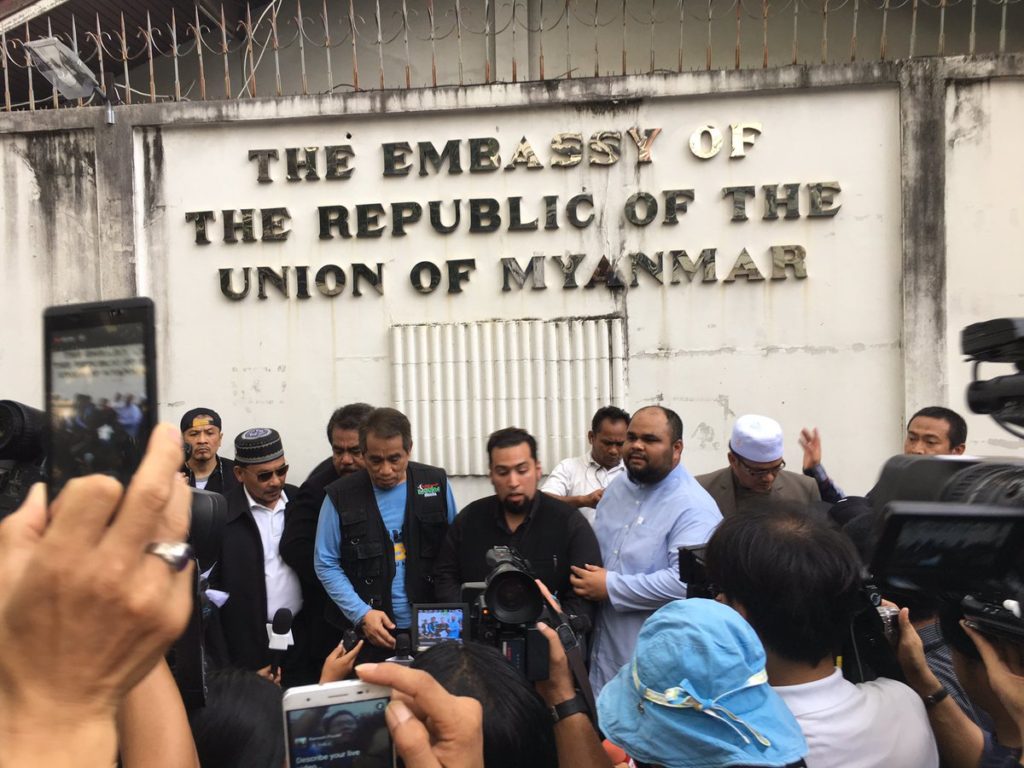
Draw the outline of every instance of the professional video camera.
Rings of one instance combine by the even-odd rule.
[[[486,552],[486,562],[492,569],[484,582],[470,582],[462,585],[462,600],[470,606],[470,638],[476,641],[497,647],[526,678],[532,681],[547,679],[549,674],[548,659],[548,644],[537,628],[535,623],[544,616],[547,606],[544,598],[536,584],[530,563],[513,548],[498,546]]]
[[[857,604],[850,607],[853,616],[849,640],[843,649],[844,676],[855,682],[877,676],[903,678],[891,648],[897,628],[895,610],[880,604],[883,594],[895,602],[923,597],[930,603],[956,607],[986,633],[1008,637],[1024,645],[1024,627],[1020,605],[1024,598],[1024,460],[993,460],[956,456],[899,456],[887,461],[876,485],[864,499],[848,500],[858,513],[872,516],[873,554]],[[990,414],[999,425],[1016,436],[1024,437],[1024,395],[1024,319],[999,319],[967,326],[961,333],[962,352],[974,363],[974,379],[967,389],[967,402],[973,412]],[[684,547],[679,550],[680,579],[687,583],[689,597],[713,597],[704,566],[704,547]],[[987,380],[977,378],[981,362],[1013,363],[1020,372]],[[832,509],[832,520],[853,518],[846,509],[836,515],[844,501]]]
[[[567,653],[581,648],[577,634],[590,628],[587,618],[555,616],[538,587],[530,562],[512,547],[496,546],[486,552],[486,562],[492,569],[484,582],[470,582],[462,585],[462,600],[470,606],[470,635],[473,640],[497,647],[526,678],[532,681],[547,679],[549,674],[548,643],[535,625],[540,619],[557,630]]]
[[[872,494],[873,507],[882,512],[880,536],[870,569],[885,593],[923,593],[946,605],[954,604],[984,632],[1024,642],[1020,604],[1024,596],[1024,461],[1009,459],[982,459],[967,457],[924,457],[896,456],[888,461]],[[966,392],[968,405],[973,412],[991,415],[998,425],[1018,437],[1024,436],[1024,391],[1024,318],[992,320],[967,326],[961,333],[961,350],[973,364],[973,380]],[[982,362],[1013,363],[1019,373],[980,381],[978,374]]]
[[[44,445],[43,438],[46,427],[46,417],[44,413],[34,408],[12,400],[0,400],[0,520],[21,506],[32,485],[43,480]]]

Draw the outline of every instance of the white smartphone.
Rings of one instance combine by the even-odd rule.
[[[302,686],[289,689],[283,695],[284,725],[288,763],[289,768],[395,768],[395,756],[392,741],[383,715],[391,697],[391,688],[355,680],[348,680],[324,685]]]

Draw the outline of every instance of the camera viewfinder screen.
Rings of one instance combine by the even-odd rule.
[[[465,615],[463,607],[435,607],[425,606],[416,608],[416,627],[417,633],[416,644],[417,648],[425,648],[446,641],[463,641],[463,636]]]
[[[291,768],[315,767],[320,768],[392,768],[392,744],[384,716],[389,698],[376,698],[344,703],[287,711],[288,739]]]
[[[127,322],[117,324],[50,331],[48,340],[50,372],[49,411],[51,418],[51,480],[55,492],[73,477],[94,473],[109,474],[126,485],[140,461],[148,434],[148,410],[152,405],[146,401],[146,363],[143,322]]]
[[[950,574],[952,578],[968,572],[974,578],[994,578],[999,576],[995,554],[1001,551],[1014,531],[1016,521],[978,520],[973,522],[932,520],[905,521],[900,529],[891,558],[896,570],[933,571]]]

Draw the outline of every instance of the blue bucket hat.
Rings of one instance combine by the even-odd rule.
[[[635,760],[669,767],[707,768],[733,766],[785,766],[805,756],[808,749],[799,725],[780,697],[768,686],[763,646],[749,624],[731,608],[710,599],[688,599],[668,603],[645,621],[638,637],[634,656],[602,690],[597,703],[600,726],[609,740],[626,751]]]

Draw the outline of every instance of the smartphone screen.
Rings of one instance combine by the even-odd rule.
[[[47,472],[51,498],[73,477],[96,473],[108,474],[126,485],[140,462],[155,420],[154,313],[151,300],[139,298],[119,301],[48,308],[44,314],[46,399],[49,420]]]
[[[390,700],[388,696],[377,698],[367,698],[356,701],[295,709],[288,709],[285,713],[290,766],[294,768],[313,766],[320,768],[391,768],[393,764],[392,742],[384,717],[384,712]]]

